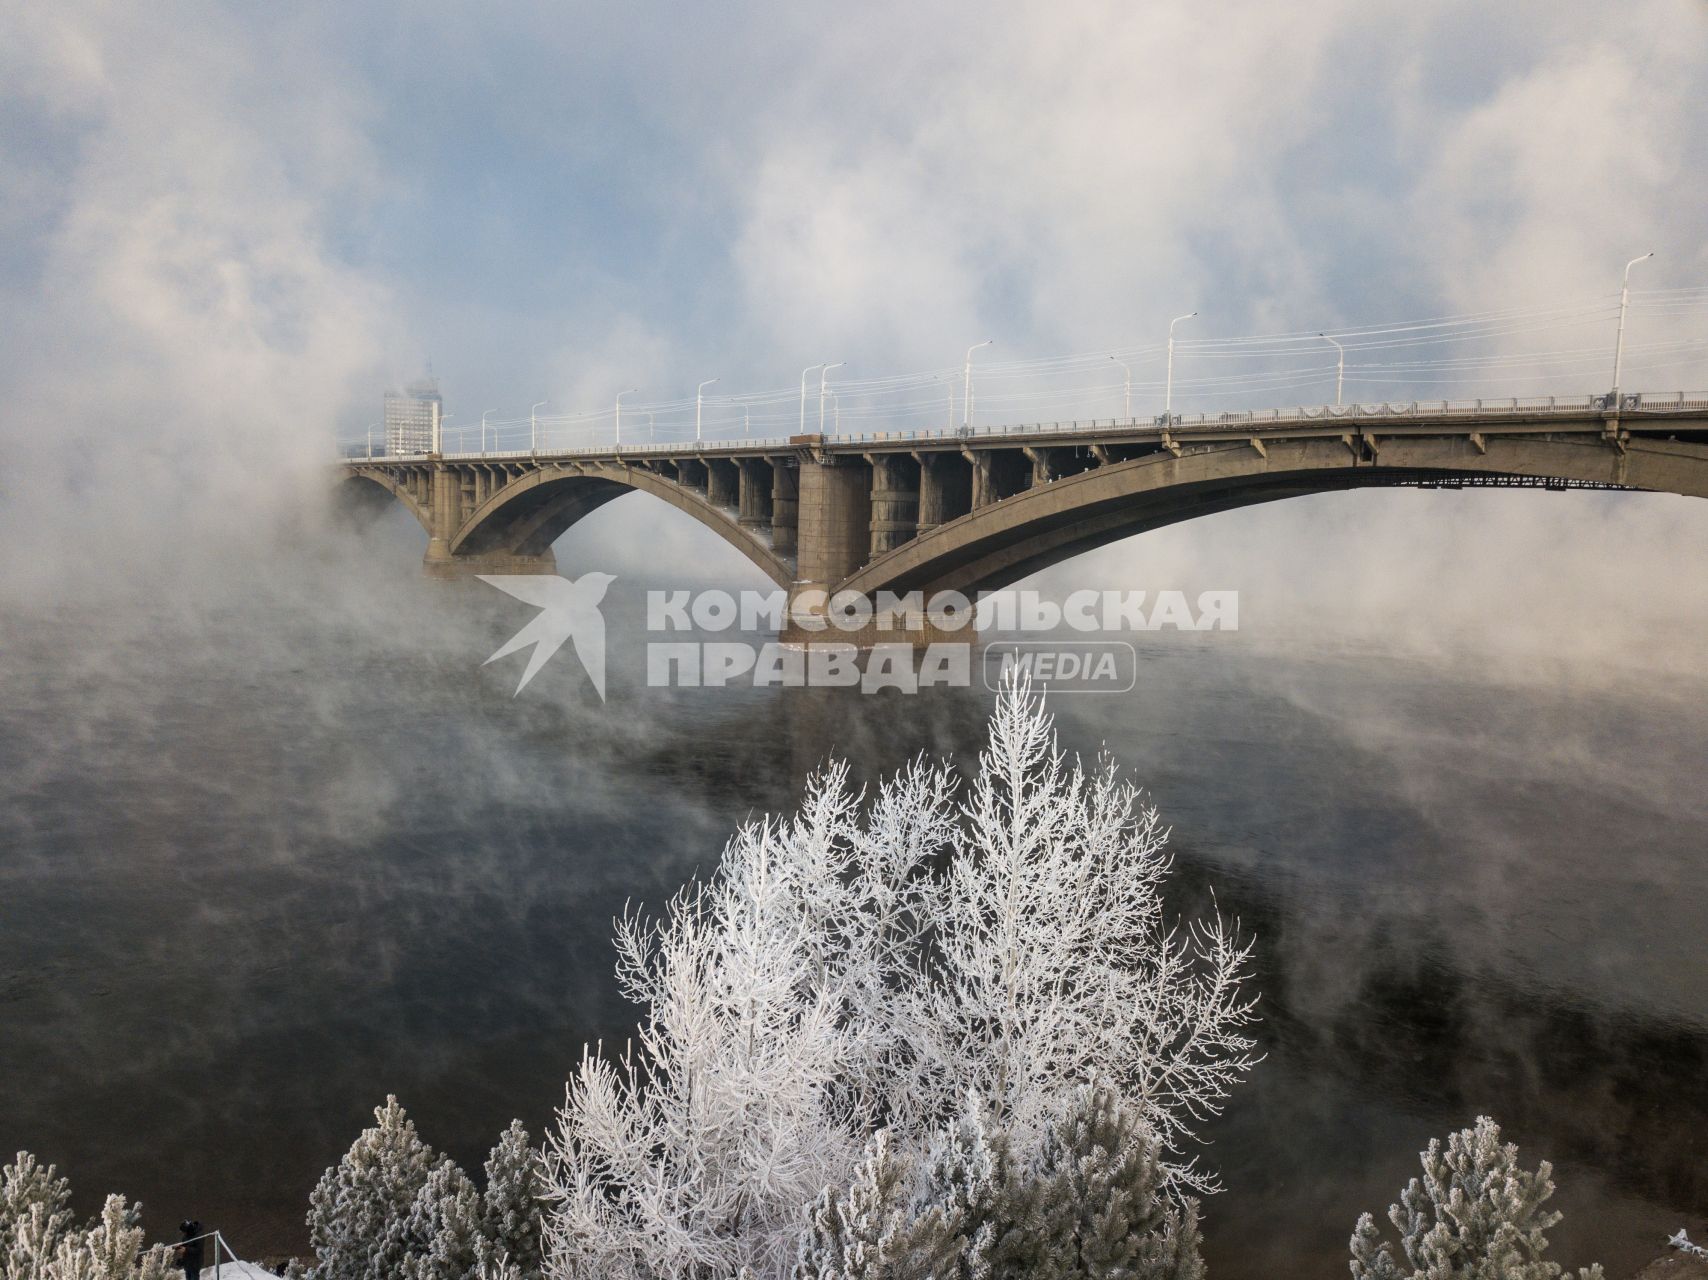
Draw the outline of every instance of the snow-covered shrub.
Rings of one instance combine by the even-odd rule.
[[[1250,945],[1219,919],[1183,929],[1166,917],[1161,891],[1170,867],[1157,815],[1106,759],[1090,772],[1063,757],[1040,701],[1021,676],[1004,684],[968,801],[957,804],[955,772],[919,759],[879,786],[868,804],[849,787],[846,766],[836,763],[810,781],[798,813],[748,824],[730,841],[715,877],[674,898],[661,923],[626,919],[618,925],[619,980],[645,1012],[637,1043],[617,1059],[588,1053],[547,1143],[549,1271],[555,1276],[638,1280],[784,1276],[797,1257],[809,1207],[826,1187],[847,1186],[872,1135],[886,1128],[895,1157],[916,1160],[973,1089],[1013,1140],[1034,1143],[1086,1080],[1106,1079],[1160,1146],[1162,1178],[1176,1196],[1215,1187],[1185,1151],[1197,1122],[1217,1111],[1229,1088],[1252,1066],[1252,1002],[1243,992]]]
[[[980,1118],[984,1108],[973,1099],[966,1117],[943,1129],[929,1157],[916,1169],[879,1134],[846,1193],[824,1192],[815,1208],[798,1270],[798,1280],[1125,1280],[1202,1280],[1195,1204],[1178,1205],[1164,1194],[1156,1140],[1146,1134],[1138,1109],[1123,1105],[1112,1090],[1084,1086],[1064,1116],[1046,1122],[1041,1141],[1029,1150]]]
[[[73,1229],[74,1221],[70,1206],[70,1184],[52,1165],[44,1166],[29,1152],[19,1151],[14,1162],[0,1169],[0,1263],[6,1264],[6,1275],[19,1268],[13,1257],[22,1237],[27,1237],[30,1255],[51,1253],[61,1237]]]
[[[99,1216],[83,1228],[77,1225],[69,1208],[70,1181],[57,1175],[54,1166],[43,1166],[28,1152],[19,1152],[14,1162],[0,1171],[0,1274],[7,1280],[161,1280],[168,1272],[170,1252],[162,1246],[144,1249],[144,1233],[139,1224],[141,1206],[128,1204],[123,1196],[109,1195]]]
[[[434,1167],[417,1193],[403,1227],[402,1244],[406,1261],[397,1274],[404,1280],[471,1280],[484,1254],[481,1226],[481,1200],[471,1181],[454,1162],[446,1158]]]
[[[395,1097],[375,1110],[376,1126],[363,1131],[337,1165],[327,1170],[312,1194],[308,1223],[317,1261],[306,1273],[310,1280],[479,1280],[487,1274],[539,1280],[541,1252],[539,1158],[518,1120],[501,1135],[486,1163],[487,1186],[483,1194],[453,1161],[440,1158],[420,1136]]]
[[[1421,1156],[1423,1179],[1413,1178],[1387,1215],[1400,1235],[1401,1261],[1367,1212],[1360,1217],[1351,1240],[1351,1271],[1356,1280],[1552,1280],[1560,1274],[1560,1266],[1543,1258],[1548,1246],[1544,1233],[1560,1220],[1560,1213],[1541,1207],[1554,1193],[1550,1164],[1544,1160],[1534,1173],[1518,1167],[1516,1144],[1501,1144],[1499,1126],[1487,1117],[1478,1117],[1474,1127],[1450,1135],[1445,1151],[1439,1139],[1432,1139]],[[1579,1272],[1583,1280],[1602,1280],[1598,1264]]]
[[[336,1166],[328,1168],[311,1194],[307,1224],[317,1262],[310,1272],[315,1280],[393,1280],[402,1274],[410,1254],[409,1224],[417,1198],[439,1160],[435,1152],[421,1138],[395,1096],[388,1096],[384,1105],[374,1110],[376,1125],[362,1132]]]
[[[482,1196],[481,1231],[488,1253],[515,1271],[518,1280],[540,1280],[542,1259],[541,1161],[520,1121],[513,1121],[493,1148],[485,1164],[486,1185]]]

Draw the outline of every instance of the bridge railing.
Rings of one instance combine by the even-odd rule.
[[[1395,418],[1565,414],[1608,413],[1612,396],[1603,394],[1578,397],[1546,396],[1434,400],[1289,407],[1209,413],[1161,415],[1149,418],[1070,420],[886,432],[880,431],[826,435],[831,444],[930,442],[948,439],[979,440],[1017,436],[1113,434],[1187,428],[1240,430],[1258,426]],[[444,451],[443,458],[458,460],[524,461],[537,456],[566,457],[680,455],[728,449],[758,452],[783,452],[795,447],[788,436],[760,438],[722,437],[691,442],[598,444],[507,450]],[[1708,410],[1708,392],[1636,393],[1622,395],[1619,413],[1640,415],[1683,410]],[[423,460],[428,454],[390,455],[374,451],[370,441],[343,443],[345,459]]]

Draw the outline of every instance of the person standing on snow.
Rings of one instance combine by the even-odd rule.
[[[187,1280],[198,1280],[204,1257],[204,1232],[201,1224],[194,1220],[185,1220],[179,1224],[184,1240],[176,1249],[177,1258]]]

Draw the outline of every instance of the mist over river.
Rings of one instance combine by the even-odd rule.
[[[656,909],[688,878],[713,867],[724,839],[744,817],[789,806],[808,770],[834,752],[870,779],[916,751],[970,757],[991,699],[979,689],[864,696],[856,690],[646,689],[637,635],[644,581],[623,576],[607,597],[613,653],[609,701],[601,705],[567,650],[514,698],[522,657],[480,664],[532,611],[488,588],[321,559],[284,582],[263,572],[246,592],[138,597],[121,619],[78,600],[0,616],[0,1151],[27,1148],[69,1172],[85,1211],[110,1189],[142,1198],[151,1235],[195,1214],[249,1255],[306,1251],[306,1196],[389,1092],[399,1094],[426,1138],[472,1168],[512,1115],[539,1138],[585,1041],[621,1042],[635,1022],[613,981],[610,921],[628,902]],[[1645,680],[1638,666],[1603,671],[1594,683],[1511,677],[1501,669],[1319,639],[1280,643],[1249,626],[1238,633],[1141,635],[1138,686],[1124,695],[1062,695],[1052,702],[1067,746],[1088,753],[1107,743],[1173,824],[1180,909],[1216,901],[1255,934],[1263,1061],[1208,1132],[1227,1191],[1205,1205],[1206,1259],[1220,1279],[1344,1273],[1345,1243],[1360,1210],[1385,1211],[1429,1139],[1492,1113],[1530,1163],[1555,1161],[1558,1261],[1628,1271],[1708,1211],[1708,896],[1707,679]]]

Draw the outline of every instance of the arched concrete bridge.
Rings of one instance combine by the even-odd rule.
[[[1293,496],[1373,486],[1516,486],[1634,489],[1708,497],[1708,394],[1587,398],[1449,402],[1259,412],[1158,420],[1035,424],[920,435],[817,436],[544,452],[346,459],[346,494],[354,499],[396,497],[430,535],[425,563],[436,572],[552,572],[554,540],[587,513],[635,489],[668,503],[711,528],[790,594],[963,591],[997,588],[1087,549],[1181,520]]]

